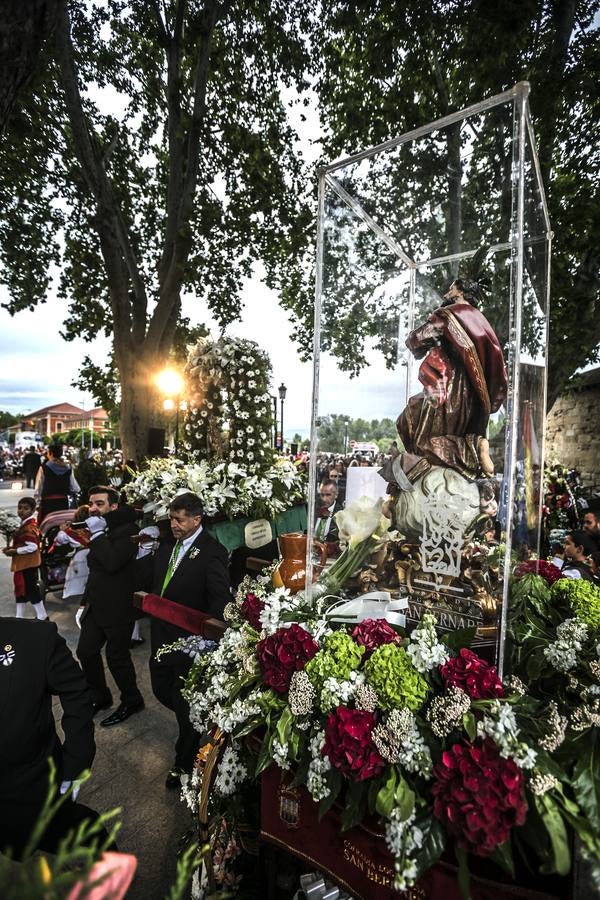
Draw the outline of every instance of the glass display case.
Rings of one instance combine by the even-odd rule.
[[[506,92],[320,169],[316,275],[314,365],[308,545],[327,543],[332,558],[338,550],[323,524],[325,504],[332,512],[361,495],[384,500],[392,538],[361,578],[358,572],[349,589],[357,594],[374,587],[408,599],[408,628],[427,611],[433,612],[441,630],[476,627],[475,643],[502,667],[509,571],[513,561],[539,552],[541,515],[551,232],[528,106],[529,85],[522,82]],[[355,455],[356,461],[328,492],[329,462]],[[309,576],[315,563],[310,548],[306,559]]]

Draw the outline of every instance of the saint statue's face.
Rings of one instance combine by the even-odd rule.
[[[445,300],[453,300],[458,301],[464,298],[464,294],[456,285],[454,282],[446,293],[443,298]]]

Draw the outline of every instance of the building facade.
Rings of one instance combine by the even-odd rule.
[[[600,491],[600,451],[596,444],[600,419],[600,367],[577,377],[571,390],[567,391],[557,399],[547,417],[545,458],[547,462],[555,459],[566,467],[575,469],[580,472],[584,487],[589,491]]]

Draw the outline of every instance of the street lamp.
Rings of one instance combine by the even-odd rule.
[[[163,402],[163,408],[167,411],[176,410],[175,434],[174,449],[176,454],[178,452],[179,434],[179,413],[182,403],[180,396],[184,387],[184,381],[181,375],[175,370],[170,368],[166,368],[156,375],[156,383],[159,389],[167,397]]]
[[[278,389],[279,396],[280,400],[280,420],[281,424],[280,428],[281,442],[281,446],[280,448],[283,453],[284,445],[283,427],[284,417],[284,401],[287,393],[287,389],[284,383],[282,382]]]
[[[273,402],[273,447],[276,451],[278,449],[277,432],[277,421],[278,417],[277,412],[277,397],[273,395],[271,398]]]

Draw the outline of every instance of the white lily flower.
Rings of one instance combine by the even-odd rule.
[[[379,499],[375,502],[371,497],[363,496],[354,501],[346,508],[336,513],[334,517],[337,523],[340,539],[348,543],[351,549],[375,533],[381,527],[383,499]]]

